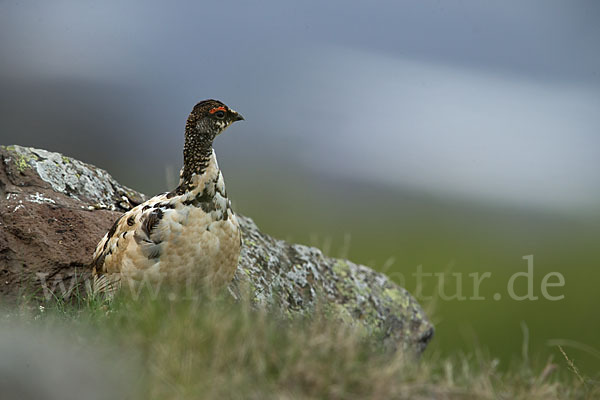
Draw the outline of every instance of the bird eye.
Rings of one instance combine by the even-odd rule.
[[[225,116],[225,112],[221,110],[214,112],[214,116],[219,119],[223,119]]]

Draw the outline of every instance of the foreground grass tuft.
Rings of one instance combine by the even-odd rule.
[[[548,364],[537,370],[524,362],[507,372],[499,372],[495,361],[480,354],[443,359],[428,353],[420,360],[401,351],[391,355],[353,329],[318,311],[312,317],[288,317],[275,310],[256,310],[245,301],[235,302],[227,296],[212,298],[200,297],[192,299],[164,291],[156,297],[147,296],[134,300],[122,295],[110,302],[99,299],[78,298],[73,305],[58,301],[10,312],[7,320],[24,322],[42,334],[49,329],[61,329],[71,342],[83,347],[109,348],[128,359],[128,367],[114,359],[113,369],[128,368],[123,373],[126,384],[138,398],[169,399],[205,398],[260,399],[270,398],[385,399],[587,399],[600,398],[600,385],[571,373],[566,363]]]

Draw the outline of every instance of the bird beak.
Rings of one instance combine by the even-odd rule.
[[[244,117],[242,115],[235,111],[230,109],[231,112],[233,117],[233,122],[238,121],[244,120]]]

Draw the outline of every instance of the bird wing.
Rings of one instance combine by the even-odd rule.
[[[160,245],[162,241],[163,231],[156,228],[166,213],[173,208],[173,203],[166,193],[154,197],[130,210],[117,219],[111,228],[98,244],[93,257],[92,266],[94,275],[119,272],[120,259],[131,240],[135,241],[144,257],[148,259],[157,258],[160,254]],[[116,258],[107,264],[107,257]]]

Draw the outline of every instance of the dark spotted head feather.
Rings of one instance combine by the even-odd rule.
[[[223,103],[217,100],[209,99],[200,102],[195,105],[187,120],[186,131],[186,135],[199,135],[211,140],[223,131],[233,123],[244,119],[240,114]]]
[[[177,188],[174,193],[180,193],[186,190],[190,179],[193,174],[201,174],[208,163],[212,152],[212,144],[215,137],[222,132],[234,122],[245,119],[240,114],[223,103],[217,100],[210,99],[202,101],[195,105],[187,120],[185,132],[184,157],[184,168],[182,174],[182,179],[184,183]]]

